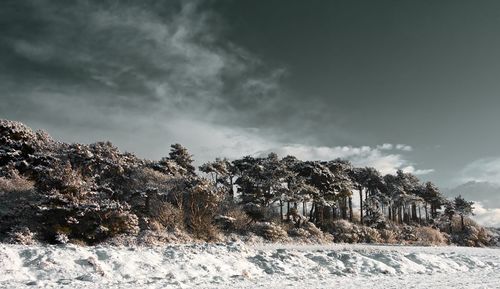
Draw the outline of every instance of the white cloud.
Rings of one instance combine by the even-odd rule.
[[[462,170],[458,181],[456,182],[462,183],[472,181],[485,182],[489,182],[493,183],[500,184],[500,158],[482,158],[484,159],[479,159],[465,166]]]
[[[472,216],[472,219],[479,223],[481,225],[489,227],[496,227],[500,228],[500,208],[484,208],[484,207],[481,202],[476,202],[474,205],[474,212],[475,216]]]
[[[318,146],[310,146],[298,144],[293,144],[272,148],[265,152],[259,154],[264,154],[271,150],[281,156],[292,155],[303,160],[330,160],[338,158],[348,159],[356,166],[367,166],[374,167],[379,170],[384,174],[394,173],[399,169],[416,174],[426,174],[432,172],[432,169],[424,170],[415,169],[410,162],[405,159],[403,155],[383,152],[392,144],[385,144],[374,148],[369,146],[354,147],[352,146],[338,146],[334,147]]]
[[[381,150],[392,150],[394,146],[392,144],[388,143],[384,143],[383,145],[378,145],[377,148]]]
[[[394,147],[398,150],[407,151],[411,151],[414,149],[411,146],[403,144],[398,144]]]
[[[403,144],[395,144],[385,143],[377,146],[377,149],[384,150],[397,150],[404,151],[408,152],[413,150],[413,148],[411,146]]]
[[[412,165],[410,165],[405,167],[401,169],[407,173],[411,173],[417,175],[423,175],[431,173],[435,171],[434,169],[417,169]]]

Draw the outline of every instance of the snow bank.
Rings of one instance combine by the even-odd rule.
[[[276,244],[248,246],[238,243],[231,244],[181,245],[149,248],[141,247],[120,247],[38,246],[0,245],[0,288],[142,288],[256,288],[269,286],[298,288],[313,287],[333,287],[344,281],[352,285],[363,280],[377,280],[372,288],[384,288],[384,283],[403,282],[408,279],[429,282],[439,277],[454,282],[458,279],[467,277],[467,288],[473,288],[488,273],[493,284],[500,284],[500,275],[495,273],[500,269],[500,250],[456,247],[410,247],[355,245],[282,245]],[[422,279],[421,274],[430,277]]]

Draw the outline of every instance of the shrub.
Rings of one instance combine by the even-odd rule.
[[[251,220],[256,221],[263,222],[267,222],[271,220],[273,216],[273,213],[271,208],[263,206],[259,204],[251,203],[246,203],[243,208],[245,212]]]
[[[415,242],[421,245],[443,245],[447,243],[447,241],[445,237],[439,230],[431,228],[432,227],[420,227],[415,229],[417,241]]]
[[[24,192],[32,190],[34,187],[34,183],[24,177],[20,176],[17,172],[13,172],[10,178],[2,177],[0,177],[0,194]]]
[[[35,233],[31,232],[27,227],[17,227],[13,229],[8,233],[8,238],[6,241],[9,243],[25,245],[32,245],[36,242],[35,237]]]
[[[380,234],[376,229],[369,227],[362,226],[360,229],[359,236],[360,241],[366,243],[378,243],[382,241]]]
[[[493,243],[492,233],[482,227],[468,226],[463,232],[452,235],[455,242],[461,245],[478,247],[482,247],[487,246]]]
[[[243,210],[240,206],[231,209],[227,212],[226,216],[234,219],[233,224],[233,229],[238,232],[244,232],[248,230],[249,225],[252,220]]]
[[[196,238],[202,239],[207,241],[211,241],[219,239],[219,230],[213,223],[216,211],[222,199],[222,195],[220,192],[212,190],[212,186],[207,180],[200,180],[196,185],[187,192],[184,211],[186,216],[186,222],[189,228]]]
[[[305,220],[301,220],[295,224],[291,223],[288,229],[288,235],[292,237],[296,237],[302,239],[301,241],[314,242],[332,242],[334,238],[333,239],[333,235],[326,233],[326,234],[322,231],[313,223]]]
[[[311,237],[311,233],[303,228],[293,228],[289,230],[288,231],[288,235],[294,237],[304,238],[308,238]]]
[[[127,234],[136,235],[139,231],[139,222],[138,217],[134,214],[130,212],[126,211],[111,211],[107,216],[106,224],[108,224],[107,229],[109,230],[107,234],[109,236],[113,236],[124,233]]]
[[[337,220],[331,223],[331,232],[334,236],[336,242],[356,243],[360,242],[367,243],[376,243],[381,241],[382,239],[379,232],[375,229],[370,227],[364,226],[359,226],[355,224],[349,222],[345,220]]]
[[[280,226],[276,224],[269,222],[258,222],[253,225],[253,226],[252,230],[258,235],[263,237],[267,240],[273,241],[273,242],[286,240],[288,236],[286,231]]]
[[[184,214],[181,208],[179,208],[168,202],[163,202],[159,201],[151,205],[149,209],[150,222],[159,224],[162,227],[168,230],[180,229],[184,228]]]
[[[381,229],[380,231],[379,229],[380,237],[381,241],[385,243],[392,244],[398,243],[397,242],[397,234],[395,231],[386,229]]]
[[[317,228],[315,224],[311,222],[304,222],[302,226],[307,232],[313,236],[319,237],[323,236],[323,232],[318,228]]]

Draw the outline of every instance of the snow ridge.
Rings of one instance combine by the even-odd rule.
[[[261,284],[276,283],[278,287],[288,282],[292,285],[302,284],[301,280],[307,281],[309,285],[325,287],[325,280],[337,281],[349,278],[385,278],[381,281],[419,275],[452,275],[457,273],[473,276],[493,273],[500,269],[500,250],[452,247],[414,247],[351,245],[286,245],[272,244],[248,246],[240,243],[230,244],[211,244],[177,245],[158,247],[111,247],[107,246],[81,247],[73,245],[59,246],[42,246],[0,245],[0,288],[29,288],[35,286],[39,288],[134,288],[138,286],[142,288],[234,288],[257,287]]]

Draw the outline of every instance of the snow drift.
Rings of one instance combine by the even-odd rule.
[[[161,247],[111,247],[107,246],[81,247],[72,245],[60,246],[42,246],[0,245],[0,288],[62,288],[169,288],[237,288],[269,286],[280,287],[331,287],[344,281],[344,287],[375,278],[374,288],[400,282],[406,285],[410,282],[427,282],[439,280],[438,286],[464,284],[469,288],[476,288],[486,280],[492,284],[500,284],[500,276],[494,273],[500,269],[500,249],[449,247],[410,247],[355,245],[289,245],[270,244],[249,246],[237,243],[227,244],[211,244],[177,245]],[[450,283],[461,279],[469,281],[455,284]]]

